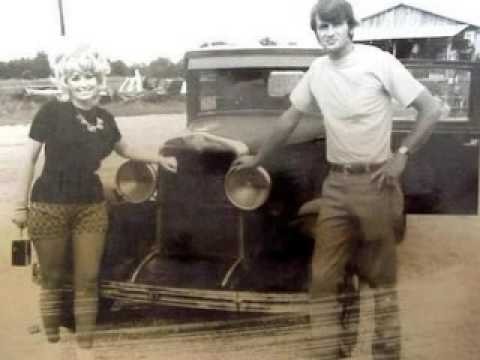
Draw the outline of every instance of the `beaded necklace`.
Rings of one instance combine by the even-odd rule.
[[[85,127],[87,131],[94,133],[98,130],[103,130],[104,128],[104,121],[100,118],[96,116],[96,111],[94,111],[95,124],[93,124],[86,119],[86,118],[81,112],[77,110],[75,116],[78,121],[79,121],[81,125]]]

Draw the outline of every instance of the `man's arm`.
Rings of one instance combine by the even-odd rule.
[[[425,89],[414,99],[410,105],[417,111],[417,116],[414,128],[405,138],[399,147],[400,151],[395,152],[382,168],[375,172],[372,176],[372,181],[377,181],[380,187],[391,182],[391,180],[399,178],[404,171],[409,154],[415,151],[428,140],[432,133],[435,125],[445,109],[442,105],[439,100],[432,96],[430,92]]]
[[[416,99],[414,99],[410,106],[414,108],[417,112],[417,116],[414,128],[402,142],[401,146],[408,148],[408,153],[412,153],[418,150],[430,137],[433,131],[435,125],[445,110],[448,110],[448,106],[441,104],[440,100],[432,96],[428,90],[423,90]]]
[[[293,132],[299,123],[303,115],[301,111],[292,106],[280,116],[273,127],[272,131],[255,156],[242,156],[233,162],[233,168],[249,168],[259,166],[270,155],[278,148],[286,142],[286,141]]]

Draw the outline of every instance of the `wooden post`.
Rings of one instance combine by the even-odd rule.
[[[61,36],[65,36],[65,27],[63,9],[63,0],[58,0],[59,13],[60,19],[60,32]]]
[[[457,60],[457,55],[456,51],[453,47],[453,37],[449,37],[447,41],[446,56],[446,60]]]

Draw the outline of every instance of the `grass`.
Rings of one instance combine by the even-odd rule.
[[[32,80],[14,79],[0,80],[0,126],[6,125],[25,124],[30,123],[37,111],[45,101],[44,99],[36,100],[23,97],[22,93],[25,86],[30,85],[45,85],[50,83],[50,79],[36,79]],[[176,96],[165,98],[154,98],[150,97],[126,102],[114,97],[114,101],[100,105],[107,109],[115,116],[131,116],[153,114],[160,114],[185,113],[185,98],[182,96]],[[113,90],[118,90],[125,77],[112,76],[108,78],[108,86]]]
[[[4,125],[8,125],[21,124],[29,123],[40,106],[40,103],[36,103],[31,101],[17,99],[13,96],[7,95],[0,95],[0,126]]]
[[[13,95],[22,93],[23,89],[27,86],[38,85],[51,85],[52,83],[49,78],[41,78],[39,79],[0,79],[0,95]],[[114,76],[109,76],[107,80],[107,86],[113,90],[117,90],[125,79],[124,77]]]
[[[145,101],[140,99],[127,102],[117,100],[101,105],[107,109],[115,116],[133,116],[151,114],[160,114],[185,113],[185,99],[180,96],[178,97],[172,97],[155,101]],[[27,124],[31,122],[35,114],[45,101],[38,101],[22,98],[20,96],[9,94],[0,95],[0,126],[8,125]]]

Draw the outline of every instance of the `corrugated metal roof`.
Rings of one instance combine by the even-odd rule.
[[[428,14],[434,17],[440,17],[446,20],[458,23],[467,24],[477,27],[480,27],[476,24],[459,18],[454,18],[449,14],[444,11],[443,12],[438,9],[438,5],[435,6],[435,10],[430,9],[423,7],[416,6],[404,2],[400,2],[396,4],[373,13],[367,16],[361,17],[361,22],[380,16],[385,13],[394,11],[399,8],[408,8],[420,12]]]
[[[470,23],[464,22],[413,6],[402,3],[389,7],[381,11],[365,17],[361,19],[361,24],[355,31],[355,35],[354,40],[359,41],[397,39],[430,38],[452,37],[468,28],[477,29],[478,27]]]
[[[413,26],[379,27],[364,27],[360,26],[354,30],[354,41],[382,40],[389,39],[401,39],[424,38],[431,38],[452,37],[469,27],[469,24],[442,24],[444,25],[420,26],[419,27]]]

